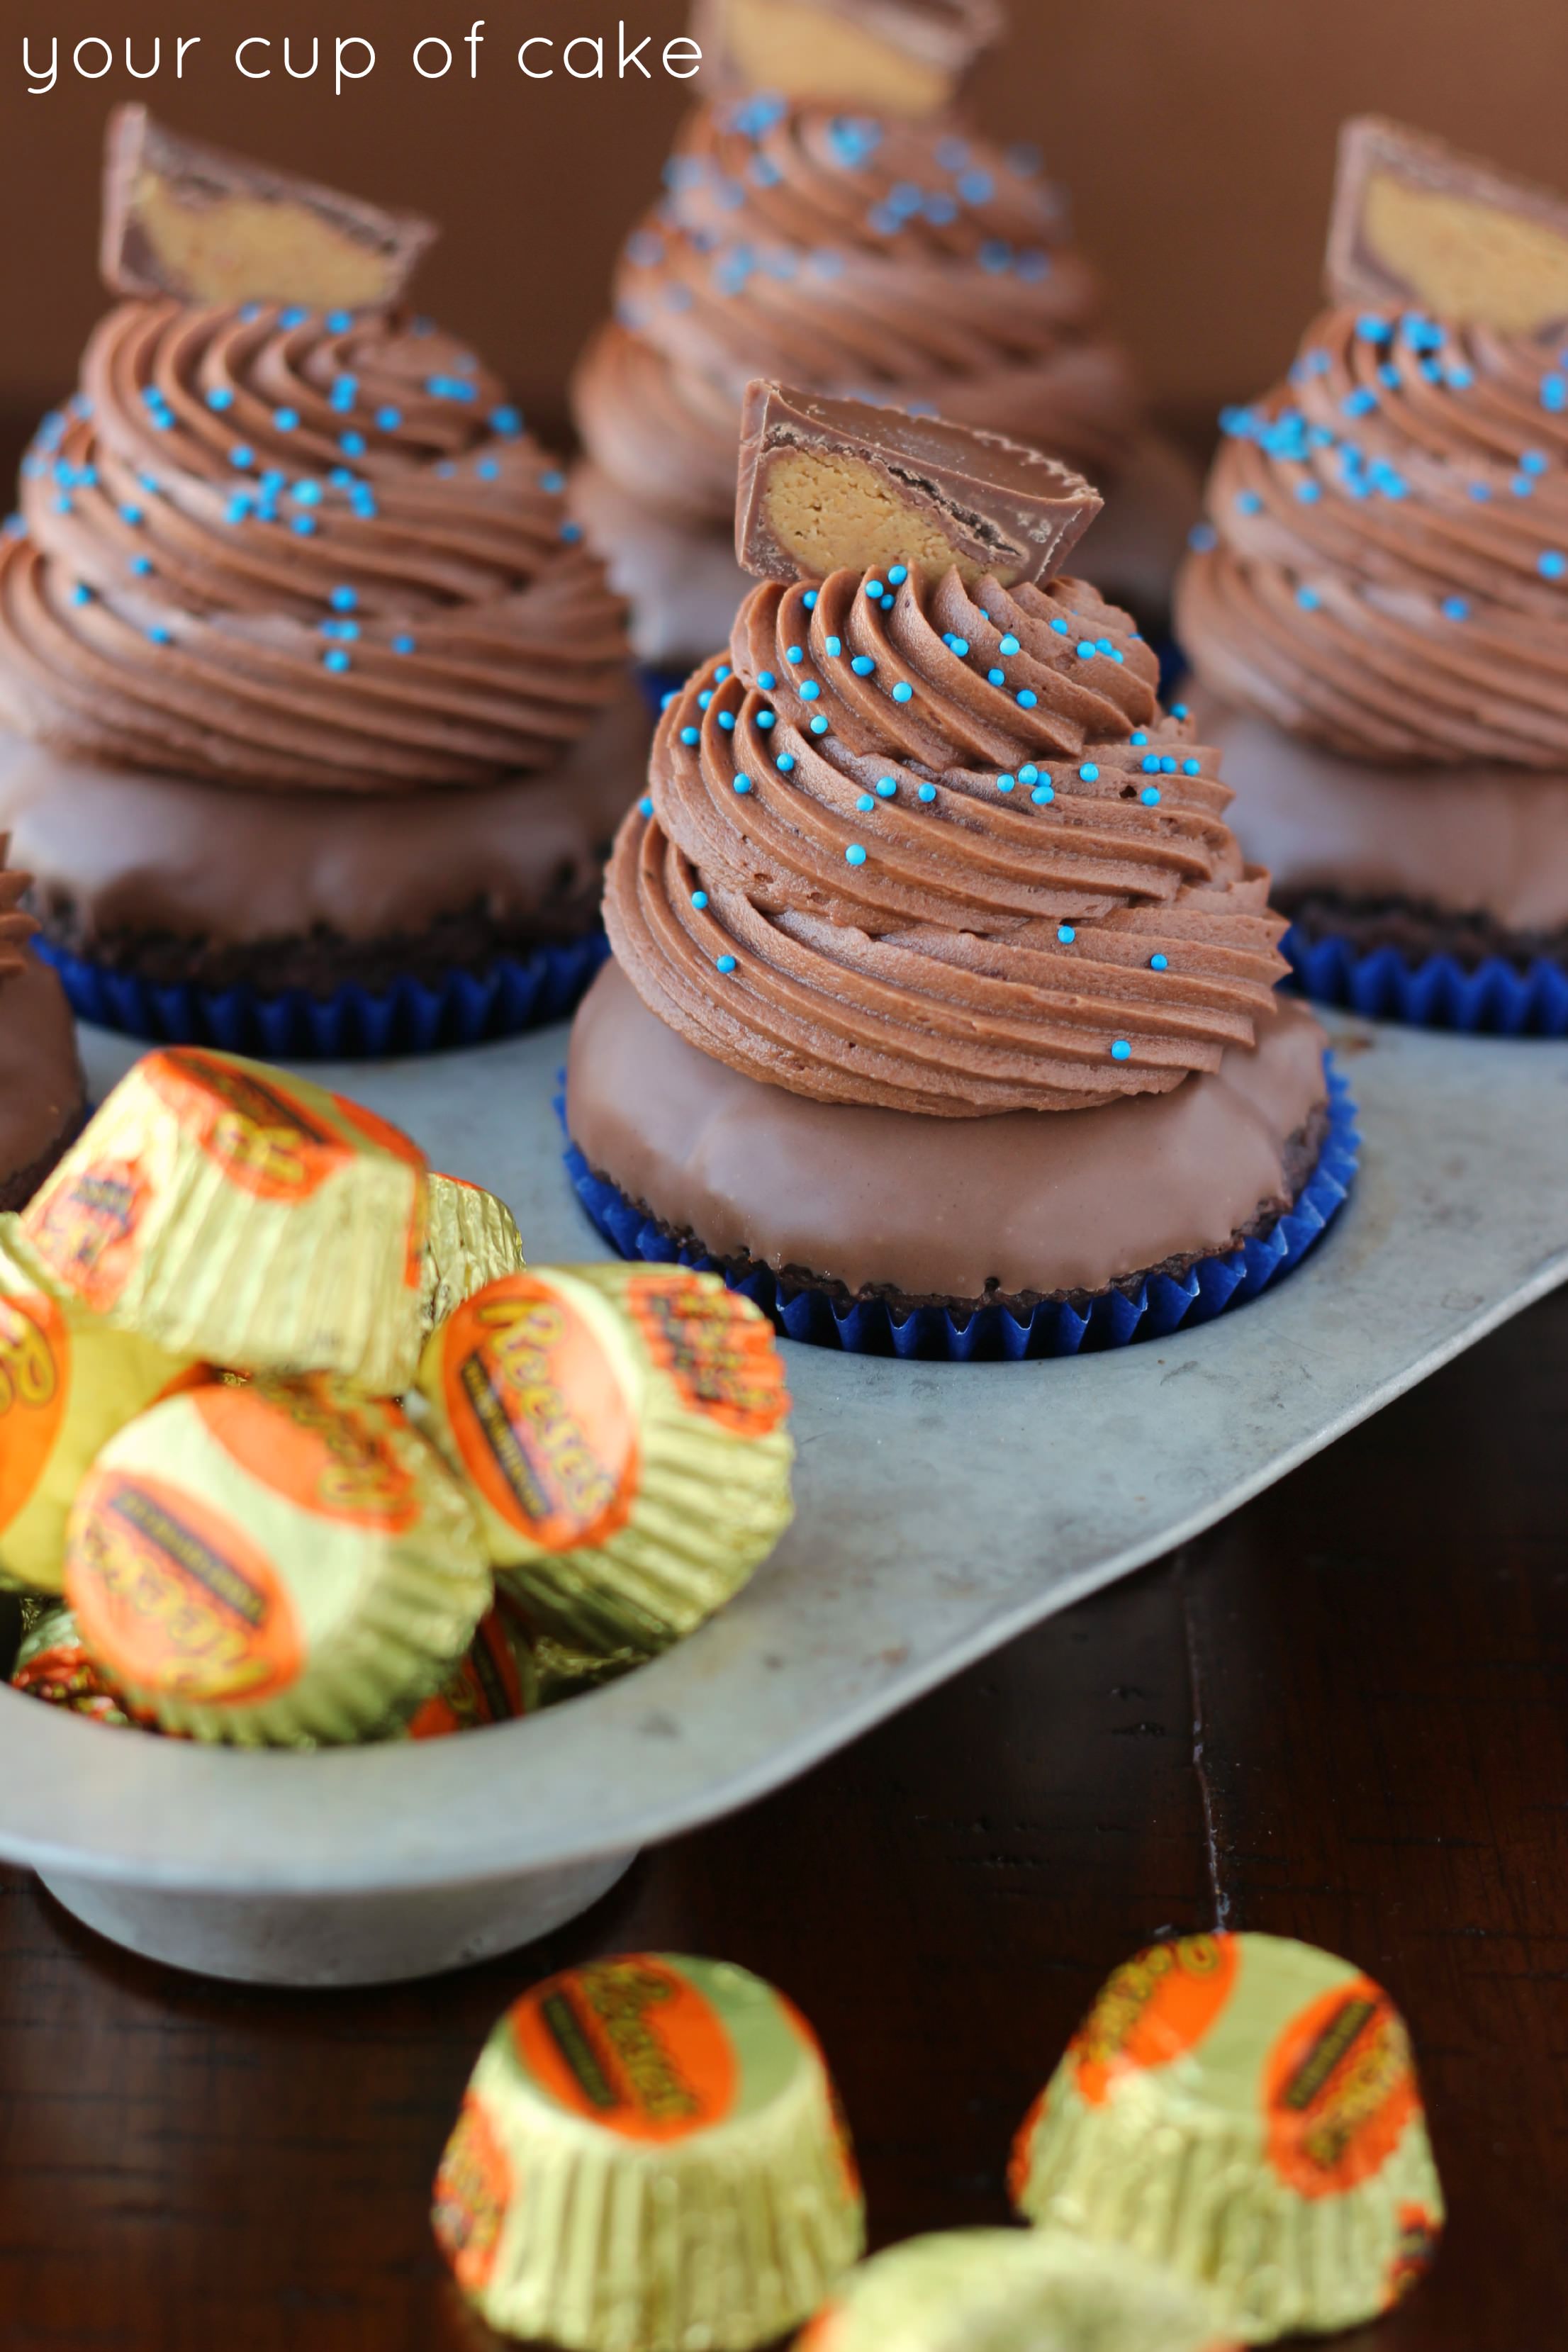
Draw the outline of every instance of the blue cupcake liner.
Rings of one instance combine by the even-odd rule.
[[[1568,969],[1540,957],[1523,970],[1496,956],[1469,968],[1444,952],[1413,962],[1392,945],[1363,951],[1337,936],[1312,940],[1293,926],[1280,943],[1300,989],[1315,999],[1345,1006],[1367,1016],[1468,1033],[1563,1038],[1568,1035]]]
[[[1329,1121],[1318,1160],[1295,1202],[1267,1235],[1201,1261],[1183,1278],[1149,1276],[1131,1297],[1116,1288],[1094,1298],[1083,1315],[1066,1304],[1041,1303],[1023,1318],[1005,1307],[984,1307],[963,1322],[942,1308],[920,1307],[901,1317],[884,1302],[837,1304],[820,1290],[795,1288],[765,1268],[755,1268],[742,1280],[725,1279],[765,1312],[783,1334],[799,1341],[858,1353],[953,1361],[1040,1359],[1115,1348],[1199,1325],[1246,1302],[1299,1265],[1344,1203],[1359,1163],[1360,1139],[1350,1089],[1328,1055]],[[578,1200],[598,1233],[620,1255],[711,1271],[722,1270],[698,1243],[678,1246],[615,1186],[595,1176],[570,1138],[564,1161]]]
[[[323,999],[297,989],[268,995],[243,984],[218,991],[186,983],[163,986],[88,961],[40,937],[38,950],[59,973],[73,1009],[80,1019],[158,1044],[200,1044],[261,1058],[294,1060],[375,1058],[423,1054],[507,1036],[563,1018],[572,1011],[608,954],[608,942],[601,928],[576,940],[541,947],[525,958],[500,958],[479,973],[454,970],[431,985],[405,976],[381,992],[349,983]]]

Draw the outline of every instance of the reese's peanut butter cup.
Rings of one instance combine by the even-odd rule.
[[[477,1292],[429,1340],[418,1381],[436,1441],[473,1488],[489,1553],[542,1632],[580,1649],[650,1654],[691,1630],[733,1594],[782,1536],[791,1516],[787,1389],[770,1323],[713,1276],[674,1268],[600,1265],[520,1273]]]
[[[1348,1963],[1301,1943],[1258,1934],[1214,1934],[1154,1945],[1112,1974],[1016,2141],[1010,2183],[1016,2205],[1034,2221],[1132,2248],[1214,2292],[1227,2327],[1247,2343],[1296,2330],[1333,2331],[1371,2320],[1406,2291],[1429,2261],[1445,2217],[1406,2030],[1386,1992]]]
[[[421,1296],[421,1328],[427,1333],[447,1319],[466,1299],[489,1283],[522,1269],[526,1264],[521,1234],[510,1211],[498,1198],[480,1187],[432,1171],[427,1179],[427,1216]]]
[[[9,1680],[14,1687],[45,1702],[111,1726],[131,1727],[134,1721],[123,1695],[91,1658],[82,1643],[74,1612],[62,1605],[46,1610],[25,1633]]]
[[[542,1703],[539,1675],[530,1647],[520,1628],[514,1628],[499,1604],[485,1612],[468,1651],[436,1692],[420,1706],[406,1725],[407,1737],[416,1739],[439,1738],[517,1718],[536,1711]]]
[[[466,1651],[490,1598],[490,1580],[470,1507],[458,1484],[395,1404],[318,1376],[302,1381],[202,1387],[157,1406],[112,1438],[84,1481],[68,1528],[65,1585],[87,1649],[104,1672],[163,1727],[210,1740],[267,1746],[353,1740],[404,1718],[441,1683]]]
[[[395,1394],[410,1382],[418,1359],[426,1192],[423,1157],[410,1141],[368,1111],[288,1073],[201,1048],[183,1047],[145,1055],[113,1092],[23,1214],[24,1238],[47,1272],[94,1311],[175,1351],[263,1373],[334,1372],[372,1393]]]
[[[640,1955],[591,1962],[538,1984],[502,2016],[480,2056],[435,2181],[435,2235],[463,2288],[493,2327],[584,2352],[741,2352],[800,2325],[855,2260],[863,2243],[863,2204],[852,2155],[828,2073],[809,2026],[777,1991],[737,1966],[679,1956]]]
[[[117,1430],[164,1393],[205,1375],[202,1368],[133,1332],[116,1329],[87,1309],[32,1261],[13,1216],[0,1217],[0,1584],[58,1594],[62,1586],[67,1521],[81,1478],[97,1454]]]
[[[796,2343],[796,2352],[1236,2352],[1205,2294],[1170,2272],[1127,2252],[1056,2232],[986,2229],[940,2233],[906,2242],[858,2266]]]

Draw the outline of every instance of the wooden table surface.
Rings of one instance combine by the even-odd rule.
[[[1058,1619],[753,1810],[645,1857],[597,1909],[536,1950],[450,1979],[363,1994],[259,1994],[163,1972],[92,1938],[18,1874],[0,1881],[0,2344],[58,2352],[468,2352],[495,2341],[466,2314],[432,2249],[428,2183],[470,2063],[496,2013],[535,1976],[592,1954],[651,1945],[731,1957],[784,1986],[816,2022],[838,2074],[860,2149],[877,2243],[934,2227],[1001,2221],[1008,2138],[1107,1969],[1153,1936],[1219,1923],[1305,1937],[1352,1958],[1390,1987],[1412,2021],[1453,2221],[1433,2279],[1382,2326],[1340,2342],[1381,2352],[1549,2352],[1563,2340],[1568,2140],[1568,1547],[1563,1540],[1568,1292],[1533,1310],[1198,1543]]]

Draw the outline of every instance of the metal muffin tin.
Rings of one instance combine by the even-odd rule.
[[[233,1752],[119,1733],[0,1689],[0,1853],[37,1869],[60,1902],[105,1935],[174,1965],[248,1980],[320,1984],[377,1980],[450,1969],[529,1941],[585,1906],[616,1879],[637,1850],[756,1799],[1022,1631],[1208,1527],[1568,1276],[1568,1048],[1440,1035],[1329,1017],[1362,1113],[1363,1166],[1355,1196],[1303,1268],[1246,1308],[1184,1336],[1072,1360],[956,1366],[865,1359],[790,1346],[800,1514],[783,1547],[749,1589],[700,1633],[623,1683],[521,1722],[436,1742],[307,1754]],[[510,1201],[535,1264],[604,1255],[566,1185],[552,1101],[565,1031],[435,1058],[311,1071],[405,1127],[445,1170],[485,1182]],[[139,1049],[89,1030],[84,1046],[95,1094],[110,1086]]]

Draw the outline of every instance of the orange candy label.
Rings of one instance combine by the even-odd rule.
[[[285,1386],[206,1386],[196,1395],[196,1409],[210,1433],[226,1453],[262,1486],[290,1499],[311,1515],[355,1526],[403,1532],[417,1521],[420,1506],[414,1474],[395,1450],[392,1433],[400,1425],[397,1407],[382,1401],[347,1401],[341,1392],[328,1394],[320,1381],[309,1380]]]
[[[628,2139],[659,2142],[678,2140],[723,2121],[734,2104],[740,2076],[734,2050],[723,2021],[695,1986],[655,1957],[639,1957],[588,1964],[549,1979],[515,2003],[509,2020],[518,2058],[525,2069],[561,2105]]]
[[[153,1055],[141,1066],[143,1077],[178,1118],[182,1128],[235,1186],[268,1200],[299,1200],[308,1197],[345,1161],[350,1147],[277,1078],[241,1069],[199,1049],[183,1048]]]
[[[43,1293],[30,1293],[20,1298],[0,1298],[0,1532],[12,1523],[29,1498],[53,1452],[65,1414],[70,1382],[70,1342],[68,1324],[57,1303]]]
[[[112,1308],[134,1269],[140,1224],[152,1197],[151,1187],[135,1161],[105,1160],[74,1167],[68,1175],[47,1186],[24,1217],[24,1231],[39,1257],[96,1313]]]
[[[1078,2087],[1089,2105],[1102,2104],[1115,2078],[1129,2069],[1157,2067],[1196,2047],[1226,2003],[1236,1979],[1238,1959],[1234,1938],[1223,1936],[1194,1936],[1150,1948],[1115,1970],[1073,2042]]]
[[[1387,2300],[1390,2305],[1401,2300],[1422,2280],[1434,2260],[1442,2229],[1442,2221],[1418,2204],[1407,2203],[1399,2207],[1399,2242],[1387,2279]]]
[[[436,1738],[517,1718],[526,1711],[518,1661],[499,1609],[491,1609],[481,1621],[469,1651],[441,1689],[424,1703],[408,1722],[409,1737],[416,1739]]]
[[[668,1374],[686,1405],[741,1436],[755,1438],[769,1434],[787,1415],[789,1401],[783,1363],[770,1325],[761,1318],[742,1314],[728,1293],[708,1290],[685,1270],[639,1272],[628,1286],[624,1298],[654,1362]]]
[[[637,1448],[630,1402],[595,1333],[574,1307],[529,1276],[520,1274],[489,1286],[457,1312],[447,1326],[442,1359],[444,1402],[452,1431],[468,1476],[498,1515],[546,1550],[560,1551],[603,1541],[626,1520],[636,1491]]]
[[[466,2095],[458,2122],[445,2149],[436,2179],[432,2218],[435,2234],[461,2286],[472,2294],[487,2285],[495,2265],[502,2223],[511,2193],[510,2172],[484,2108],[471,2093]]]
[[[1368,1978],[1331,1989],[1310,2003],[1279,2033],[1263,2075],[1269,2161],[1279,2179],[1307,2199],[1343,2193],[1378,2173],[1420,2106],[1406,2031],[1387,1995]]]
[[[88,1649],[111,1662],[117,1676],[201,1703],[253,1702],[289,1685],[302,1670],[303,1646],[291,1600],[268,1561],[242,1529],[218,1512],[163,1480],[107,1469],[90,1475],[80,1492],[67,1566],[67,1588]]]

